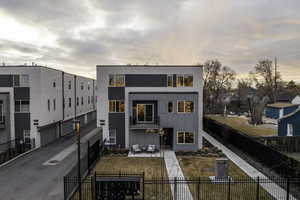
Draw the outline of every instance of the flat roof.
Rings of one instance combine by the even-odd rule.
[[[298,106],[297,104],[288,103],[278,102],[276,103],[266,105],[269,107],[278,108],[284,108]]]
[[[203,65],[146,65],[148,64],[144,65],[136,65],[134,64],[130,65],[132,64],[129,64],[125,65],[96,65],[96,67],[203,67]]]

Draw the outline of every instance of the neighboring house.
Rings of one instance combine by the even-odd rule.
[[[265,115],[267,118],[276,119],[282,118],[282,117],[291,113],[295,111],[299,106],[291,103],[278,102],[273,104],[268,104],[266,107],[265,111]]]
[[[291,113],[283,117],[279,120],[278,131],[278,136],[300,136],[300,108],[298,108],[298,109]]]
[[[62,71],[57,70],[41,66],[0,66],[0,144],[14,140],[22,140],[36,147],[44,146],[60,137],[72,132],[74,128],[73,120],[75,116],[80,121],[82,125],[86,124],[96,118],[95,95],[95,81],[91,79],[66,73]]]
[[[158,148],[163,145],[176,151],[185,150],[196,150],[202,147],[202,137],[201,132],[202,128],[203,96],[203,83],[202,74],[203,70],[201,66],[165,66],[131,65],[102,65],[97,67],[98,103],[97,121],[99,126],[103,127],[103,134],[107,141],[107,145],[114,147],[129,149],[132,145],[137,144],[145,147],[148,145],[154,145]],[[165,135],[160,135],[163,131]]]
[[[292,100],[291,103],[294,104],[295,104],[299,105],[300,108],[300,96],[300,95],[296,95]]]

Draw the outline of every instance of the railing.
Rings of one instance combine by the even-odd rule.
[[[0,164],[2,164],[16,157],[21,154],[26,152],[33,148],[34,148],[34,140],[31,140],[30,143],[25,143],[23,139],[17,139],[13,140],[3,143],[0,144]]]
[[[149,125],[153,124],[156,125],[160,125],[160,118],[159,116],[155,116],[153,120],[153,122],[138,122],[136,117],[130,116],[130,125],[132,126],[142,124],[146,124],[144,125],[151,124]]]
[[[300,178],[294,178],[284,179],[282,178],[274,180],[258,178],[246,178],[232,177],[232,179],[218,179],[214,182],[207,178],[183,179],[184,178],[164,179],[147,179],[141,178],[134,188],[134,189],[138,190],[134,193],[130,193],[131,188],[122,190],[122,187],[115,187],[118,186],[124,186],[124,179],[117,180],[112,178],[113,181],[105,185],[105,188],[97,187],[97,178],[109,177],[106,175],[96,174],[82,181],[82,200],[96,200],[100,196],[109,193],[114,194],[119,196],[118,200],[123,200],[127,199],[138,200],[188,200],[194,199],[195,200],[271,200],[275,199],[280,200],[292,200],[296,199],[290,194],[291,185],[300,185]],[[276,183],[280,183],[284,186],[282,191],[272,190],[271,189],[269,194],[264,188],[276,188]],[[77,181],[76,177],[65,177],[64,184],[67,185]],[[78,199],[78,191],[76,194],[73,199]],[[130,186],[131,182],[128,178],[127,186]],[[115,177],[119,177],[119,174],[115,174]],[[131,176],[125,175],[125,178]],[[132,177],[137,177],[136,175],[132,175]],[[115,199],[111,197],[110,200]]]

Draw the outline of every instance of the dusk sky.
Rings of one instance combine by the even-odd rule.
[[[12,64],[35,63],[94,78],[96,73],[95,66],[99,64],[190,64],[203,63],[209,59],[218,59],[225,65],[234,69],[240,77],[245,77],[259,59],[278,57],[280,70],[284,80],[294,80],[300,83],[300,0],[0,0],[0,63]]]

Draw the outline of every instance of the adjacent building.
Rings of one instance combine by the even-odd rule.
[[[300,136],[300,107],[293,112],[283,117],[279,120],[278,127],[278,136]]]
[[[196,150],[202,147],[202,137],[201,132],[202,128],[203,96],[203,80],[202,76],[203,70],[201,66],[163,66],[141,65],[99,65],[97,68],[97,83],[98,87],[97,94],[98,98],[97,125],[103,128],[103,134],[107,141],[107,145],[114,147],[129,149],[133,144],[138,144],[142,147],[149,145],[155,145],[158,149],[162,145],[176,151],[189,151]]]
[[[23,141],[37,147],[43,146],[55,140],[60,137],[74,131],[73,119],[76,117],[80,122],[82,126],[96,119],[96,99],[95,95],[96,85],[95,80],[67,73],[46,67],[40,66],[0,66],[0,144],[5,142],[14,140]]]
[[[268,118],[275,119],[277,120],[283,117],[284,116],[289,114],[293,112],[298,108],[299,108],[299,105],[286,102],[276,102],[278,103],[268,104],[266,107],[265,112],[265,116]]]

